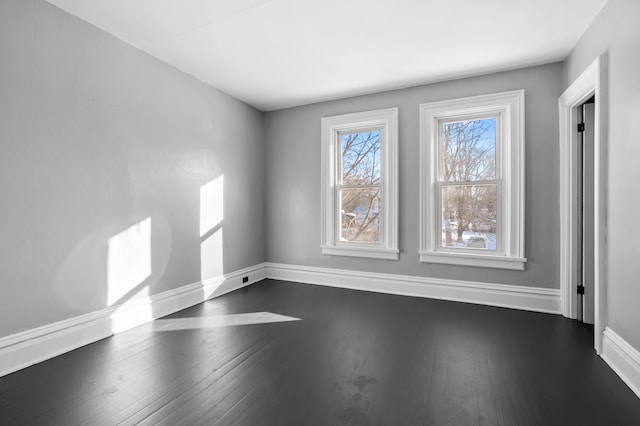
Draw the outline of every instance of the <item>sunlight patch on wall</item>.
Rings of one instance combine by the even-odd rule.
[[[256,312],[252,313],[248,313],[224,315],[200,317],[184,318],[164,319],[156,320],[151,323],[143,325],[138,331],[170,331],[196,329],[201,329],[248,325],[300,321],[300,318],[292,317],[269,312]]]
[[[200,187],[200,236],[202,237],[221,223],[224,217],[224,174]]]
[[[109,239],[108,246],[107,279],[107,304],[110,306],[123,303],[127,300],[148,295],[148,286],[137,289],[151,274],[152,270],[151,263],[151,217],[146,218]]]
[[[205,280],[223,275],[223,233],[222,224],[224,217],[224,176],[222,175],[200,187],[200,226],[201,248],[201,279]]]
[[[223,229],[218,229],[204,240],[201,243],[201,279],[204,280],[215,277],[222,276],[224,272],[223,269]]]

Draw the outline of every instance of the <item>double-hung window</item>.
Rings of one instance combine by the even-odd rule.
[[[322,121],[322,254],[338,255],[384,259],[398,259],[397,230],[397,108],[325,117]]]
[[[446,101],[420,104],[421,136],[421,225],[420,260],[424,262],[523,270],[526,260],[524,256],[524,90]]]

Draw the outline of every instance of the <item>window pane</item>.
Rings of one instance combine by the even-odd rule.
[[[372,131],[353,133],[341,133],[342,166],[342,183],[349,185],[376,184],[380,183],[381,177],[380,159],[381,133],[380,129]]]
[[[441,218],[442,228],[442,247],[451,247],[474,248],[492,250],[496,250],[497,206],[497,184],[489,184],[485,185],[442,185],[442,214]]]
[[[361,189],[342,189],[340,194],[341,200],[341,240],[368,243],[380,243],[381,212],[382,208],[380,193],[380,188],[363,188]]]
[[[491,118],[445,123],[441,124],[440,147],[440,162],[441,166],[440,179],[446,182],[462,182],[492,180],[496,179],[496,118]]]

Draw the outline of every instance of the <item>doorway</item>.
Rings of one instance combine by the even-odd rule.
[[[577,156],[577,190],[576,195],[578,199],[577,224],[578,231],[577,235],[578,243],[577,272],[577,320],[587,324],[594,324],[594,287],[595,283],[594,276],[594,143],[595,121],[595,95],[577,108],[578,123],[577,128],[578,133]]]
[[[603,332],[606,326],[606,236],[607,232],[606,211],[606,162],[607,150],[606,137],[608,133],[606,115],[602,113],[607,110],[606,71],[606,55],[601,55],[573,82],[559,98],[559,112],[560,136],[559,140],[560,172],[560,275],[561,310],[564,317],[593,322],[594,338],[594,348],[599,355],[602,351]],[[594,126],[587,133],[593,135],[583,149],[583,136],[579,124],[585,116]],[[592,182],[583,181],[583,176],[592,178]],[[584,297],[577,293],[582,292],[581,285],[585,291]],[[585,123],[585,130],[592,125]],[[586,187],[588,193],[582,194]],[[583,217],[583,210],[588,215]]]

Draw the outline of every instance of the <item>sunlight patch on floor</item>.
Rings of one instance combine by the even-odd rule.
[[[267,312],[248,313],[188,318],[161,319],[153,321],[138,328],[138,330],[143,329],[146,331],[169,331],[212,328],[237,326],[296,321],[302,320],[299,318],[293,317]]]

